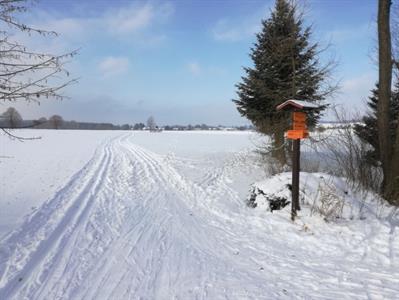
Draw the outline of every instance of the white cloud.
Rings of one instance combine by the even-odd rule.
[[[370,95],[370,90],[374,88],[377,80],[377,74],[373,72],[370,72],[359,75],[359,76],[346,79],[341,83],[341,88],[338,94],[334,100],[330,99],[330,104],[331,102],[342,107],[349,114],[365,113],[364,112],[367,108],[364,104],[367,100]],[[333,114],[326,116],[331,118],[335,115]]]
[[[76,37],[81,37],[91,25],[90,26],[91,19],[84,20],[86,19],[70,18],[61,18],[59,19],[54,19],[50,20],[49,24],[44,26],[46,28],[50,28],[62,36],[71,39],[76,39]]]
[[[186,71],[195,76],[204,75],[211,76],[215,78],[224,76],[227,74],[227,70],[224,68],[219,66],[211,65],[207,65],[200,63],[196,61],[191,61],[185,65]]]
[[[218,21],[212,30],[212,34],[214,39],[218,41],[223,41],[234,42],[242,40],[250,37],[260,30],[260,20],[256,19],[257,20],[246,20],[239,24],[235,24],[227,19],[223,19]]]
[[[351,78],[343,81],[342,86],[342,92],[347,95],[364,95],[364,94],[368,95],[370,89],[373,88],[376,81],[375,74],[371,73],[366,73],[354,78]]]
[[[156,7],[151,4],[147,3],[142,6],[135,4],[107,12],[105,16],[104,16],[107,26],[109,32],[115,32],[120,34],[133,33],[137,32],[146,28],[150,26],[155,22],[162,22],[168,18],[173,12],[173,7],[168,3],[156,6]]]
[[[154,16],[154,11],[153,7],[147,4],[141,7],[130,7],[126,9],[120,9],[115,13],[111,13],[107,16],[107,20],[109,31],[115,31],[119,33],[127,33],[136,31],[146,27],[150,24]]]
[[[362,25],[357,27],[351,28],[343,28],[332,30],[326,33],[326,36],[331,38],[332,43],[343,43],[351,41],[356,41],[364,38],[373,36],[375,32],[374,24],[364,24]]]
[[[63,15],[55,15],[43,10],[37,9],[33,15],[31,22],[28,22],[36,27],[55,31],[60,35],[57,42],[63,41],[63,43],[83,45],[89,43],[89,39],[95,39],[99,37],[104,38],[105,33],[108,40],[117,37],[121,37],[125,40],[124,35],[140,35],[141,39],[131,39],[142,44],[145,43],[152,45],[158,44],[166,39],[164,34],[155,33],[156,26],[163,24],[169,20],[174,11],[173,6],[169,3],[164,3],[156,6],[152,4],[138,1],[123,6],[110,8],[89,17],[85,16],[67,17]]]
[[[124,73],[128,70],[129,66],[129,62],[128,58],[124,57],[118,57],[110,56],[105,58],[99,63],[98,67],[100,71],[104,77],[109,77],[119,75]]]
[[[227,42],[235,42],[243,40],[254,37],[255,34],[260,31],[261,27],[261,20],[267,17],[270,13],[270,8],[274,5],[274,1],[266,1],[265,5],[260,9],[259,9],[252,14],[233,19],[231,18],[222,18],[217,21],[211,29],[211,33],[214,40],[218,41]]]
[[[202,69],[199,63],[197,62],[191,62],[187,64],[187,68],[191,74],[196,75],[202,74],[201,73]]]

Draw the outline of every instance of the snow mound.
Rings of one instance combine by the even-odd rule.
[[[365,219],[371,217],[382,217],[384,212],[388,206],[378,196],[371,192],[366,193],[354,191],[344,179],[322,173],[311,173],[301,172],[300,177],[300,200],[301,210],[298,215],[305,217],[306,216],[318,215],[322,217],[327,221],[342,219]],[[272,211],[281,209],[285,212],[289,212],[291,208],[290,202],[291,200],[291,173],[282,173],[262,181],[253,183],[251,193],[247,201],[248,206],[263,210]]]

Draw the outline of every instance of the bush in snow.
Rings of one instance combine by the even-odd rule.
[[[316,195],[313,203],[311,207],[311,214],[315,213],[319,214],[325,218],[325,220],[330,220],[340,218],[342,218],[345,204],[345,199],[339,196],[336,189],[333,185],[328,183],[322,178],[320,185],[318,187]]]
[[[375,201],[380,198],[375,194],[370,192],[366,195],[362,192],[357,191],[348,184],[345,179],[322,173],[311,173],[301,172],[300,179],[300,198],[301,210],[298,217],[305,216],[319,215],[326,221],[331,221],[339,219],[363,219],[371,215],[378,217],[383,209],[388,207],[385,202]],[[282,210],[283,214],[287,213],[287,219],[290,212],[291,189],[291,173],[286,172],[276,175],[260,182],[254,183],[247,201],[247,205],[254,208],[267,211]]]
[[[259,197],[263,197],[266,202],[268,203],[269,209],[272,213],[273,211],[274,210],[279,210],[290,204],[290,200],[289,202],[287,198],[288,197],[278,196],[274,194],[268,194],[263,191],[255,186],[254,186],[250,195],[248,199],[247,200],[247,206],[255,208],[257,205],[257,198]]]
[[[370,153],[374,151],[373,147],[359,137],[354,129],[359,127],[349,120],[357,119],[359,117],[350,115],[343,110],[339,110],[335,109],[333,112],[337,120],[342,124],[347,124],[339,129],[332,131],[327,135],[322,134],[310,141],[313,149],[319,156],[323,158],[329,167],[328,173],[337,176],[346,178],[352,189],[365,193],[369,190],[379,193],[382,181],[382,173],[378,163],[370,164]]]

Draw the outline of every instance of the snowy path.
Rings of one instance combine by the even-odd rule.
[[[90,162],[70,180],[56,196],[28,218],[20,228],[1,241],[0,256],[0,299],[277,299],[284,298],[357,299],[395,298],[399,293],[398,241],[388,232],[393,229],[386,225],[380,232],[370,232],[365,227],[364,236],[354,237],[349,227],[341,228],[341,237],[336,240],[325,238],[317,232],[302,231],[299,225],[290,223],[276,215],[274,222],[266,222],[264,216],[253,216],[253,212],[243,206],[243,201],[229,184],[222,167],[205,173],[203,180],[194,181],[178,172],[170,161],[135,144],[133,135],[125,134],[107,141],[98,149]]]

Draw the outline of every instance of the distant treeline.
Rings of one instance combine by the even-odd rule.
[[[128,124],[120,125],[115,125],[111,123],[105,123],[83,122],[72,121],[56,120],[48,120],[44,121],[34,120],[21,120],[18,124],[14,124],[10,125],[10,122],[5,120],[0,119],[0,128],[12,129],[21,128],[47,129],[56,129],[79,130],[131,130],[132,126]]]
[[[75,121],[66,121],[61,118],[55,117],[54,116],[48,119],[42,118],[38,120],[20,120],[12,122],[11,121],[0,117],[0,128],[23,128],[46,129],[73,130],[149,130],[149,128],[143,123],[117,125],[110,123],[81,122]],[[196,125],[167,125],[159,128],[160,130],[171,131],[212,130],[239,130],[243,131],[248,130],[252,130],[253,126],[235,126],[229,127],[220,125],[216,126],[212,126],[204,124],[198,124]]]
[[[130,130],[132,126],[128,124],[120,125],[115,125],[111,123],[100,123],[88,122],[66,121],[58,122],[58,123],[53,120],[41,121],[36,120],[32,121],[25,121],[27,126],[38,129],[56,129],[79,130]]]
[[[51,118],[47,120],[24,120],[16,127],[19,128],[52,129],[69,130],[151,130],[143,123],[136,123],[132,125],[130,124],[117,125],[110,123],[105,123],[83,122],[59,120]],[[166,125],[158,128],[161,130],[170,131],[213,130],[238,130],[243,131],[248,130],[252,130],[253,126],[235,126],[229,127],[220,125],[216,126],[212,126],[204,124],[190,125]],[[4,120],[0,120],[0,127],[9,127]]]
[[[156,125],[154,117],[150,117],[146,125],[140,122],[133,125],[129,124],[117,125],[110,123],[80,122],[76,121],[66,121],[59,115],[54,115],[47,119],[45,117],[35,120],[24,120],[18,111],[14,108],[10,106],[4,113],[0,114],[0,128],[9,129],[24,128],[47,129],[87,130],[141,130],[160,131],[164,130],[169,131],[198,130],[252,130],[253,126],[236,126],[228,127],[220,125],[216,126],[211,126],[204,124],[190,125],[168,125],[161,127]]]
[[[166,125],[161,129],[168,131],[181,131],[202,130],[239,130],[243,131],[248,130],[253,130],[253,126],[231,126],[231,127],[220,125],[216,126],[212,126],[204,124],[200,124],[194,125],[188,124],[190,125]]]

